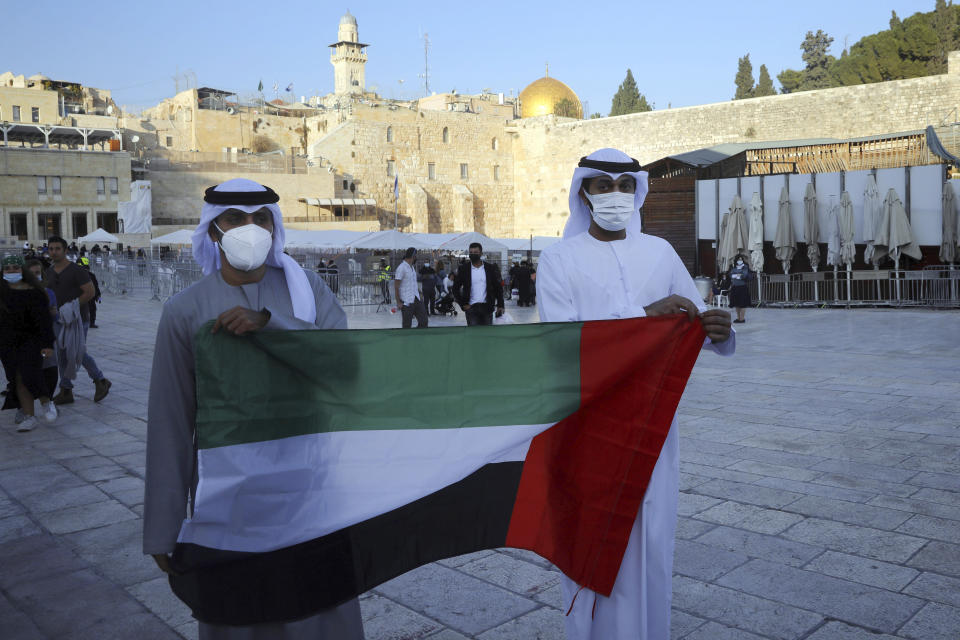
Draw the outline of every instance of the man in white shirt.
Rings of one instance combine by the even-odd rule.
[[[489,325],[493,324],[494,306],[496,309],[496,316],[500,317],[504,311],[502,280],[499,270],[495,265],[483,261],[482,244],[474,242],[469,245],[470,261],[459,266],[454,288],[454,295],[465,314],[468,326],[479,325]]]
[[[641,208],[648,189],[647,176],[636,160],[615,149],[602,149],[582,159],[574,174],[569,197],[570,212],[562,240],[541,252],[537,282],[540,321],[569,322],[685,313],[692,321],[702,322],[707,336],[703,347],[725,356],[733,354],[735,347],[729,312],[707,309],[693,301],[701,299],[687,268],[667,241],[641,232]],[[670,637],[671,575],[677,512],[679,475],[677,422],[675,416],[653,471],[610,596],[595,593],[564,576],[561,583],[568,640],[662,640]]]
[[[425,306],[419,295],[416,270],[412,267],[416,257],[416,249],[411,247],[406,250],[403,260],[399,266],[394,277],[396,298],[401,305],[402,328],[412,328],[412,317],[416,316],[418,324],[416,328],[426,328],[428,324],[428,317]]]

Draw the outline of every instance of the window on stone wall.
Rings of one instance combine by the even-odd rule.
[[[53,195],[61,195],[61,178],[58,176],[53,176],[50,178],[51,184],[51,188]]]
[[[493,177],[494,181],[498,181],[500,178],[500,168],[498,165],[494,165],[493,170]]]
[[[428,163],[428,180],[436,180],[436,168],[435,163]]]
[[[19,122],[21,119],[21,107],[18,105],[12,105],[12,120],[15,122]]]
[[[34,123],[39,123],[40,119],[39,108],[37,107],[31,107],[31,121]]]
[[[37,181],[38,195],[47,195],[47,180],[45,176],[38,176]]]
[[[461,179],[467,179],[468,177],[468,164],[466,163],[461,163],[460,166],[460,175]]]
[[[445,143],[449,143],[449,129],[446,127],[444,127],[442,133],[442,141]]]
[[[105,178],[101,177],[97,177],[97,191],[98,195],[103,195],[105,192]]]
[[[27,221],[27,213],[10,213],[10,235],[20,240],[27,240],[28,236]]]
[[[491,146],[492,150],[497,150],[498,148],[498,138],[494,137],[491,142]]]
[[[386,141],[389,142],[393,142],[393,131],[392,126],[388,126],[387,128],[386,137]]]
[[[171,136],[166,136],[166,146],[168,147],[172,147],[173,145],[173,137]]]
[[[97,212],[96,216],[97,220],[97,227],[102,229],[110,233],[119,233],[118,216],[117,212]]]
[[[118,178],[113,177],[109,179],[110,191],[112,195],[118,195]]]
[[[391,177],[395,175],[395,162],[392,160],[388,160],[386,169],[387,171],[387,175]]]
[[[87,235],[88,231],[87,224],[87,212],[72,212],[71,215],[72,221],[73,237],[78,238]]]

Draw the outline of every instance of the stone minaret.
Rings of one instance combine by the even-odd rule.
[[[359,43],[357,20],[349,11],[340,19],[338,31],[338,41],[328,46],[333,49],[331,56],[331,62],[335,70],[335,94],[362,94],[365,89],[365,76],[364,69],[367,58],[364,48],[370,45]]]

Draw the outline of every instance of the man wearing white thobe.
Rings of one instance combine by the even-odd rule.
[[[699,317],[707,334],[704,346],[726,356],[734,353],[735,343],[728,312],[717,309],[706,311],[694,283],[678,255],[666,240],[641,233],[640,209],[647,192],[647,175],[635,160],[615,149],[602,149],[580,160],[569,193],[570,214],[562,241],[545,249],[540,256],[537,283],[540,321],[582,321],[686,313],[692,321]],[[679,473],[677,423],[674,417],[633,527],[612,592],[608,598],[583,587],[564,576],[562,582],[567,640],[667,640],[670,636],[671,579],[677,511]]]

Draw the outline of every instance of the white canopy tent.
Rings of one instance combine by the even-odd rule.
[[[91,242],[98,243],[102,242],[107,243],[117,243],[121,240],[116,236],[108,232],[101,228],[97,228],[95,231],[82,237],[77,239],[77,242],[82,244]]]
[[[478,232],[465,232],[441,244],[437,249],[452,251],[468,251],[469,245],[476,242],[481,244],[484,252],[504,252],[509,249],[506,245]]]
[[[389,230],[371,233],[367,236],[352,242],[349,246],[358,249],[389,250],[399,251],[412,247],[418,250],[432,250],[432,246],[420,238],[418,234],[403,233],[392,229]]]

